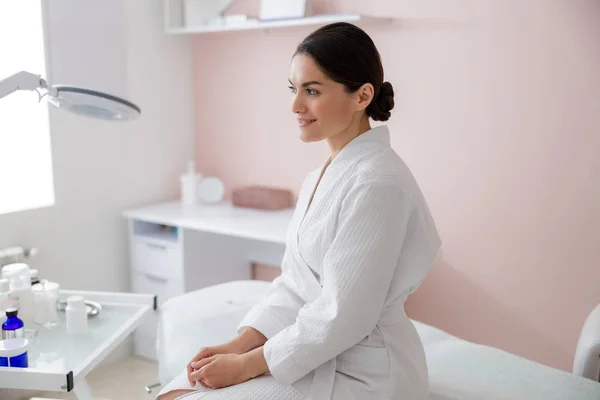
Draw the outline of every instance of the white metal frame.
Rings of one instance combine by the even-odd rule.
[[[48,87],[44,79],[42,79],[40,75],[33,74],[25,71],[21,71],[1,80],[0,81],[0,99],[18,90],[29,90],[31,91]]]
[[[74,391],[79,400],[92,400],[91,389],[84,378],[133,332],[140,324],[145,316],[157,308],[156,296],[152,294],[142,294],[84,291],[61,290],[60,298],[64,299],[69,296],[76,295],[82,296],[87,300],[98,302],[102,305],[140,305],[139,310],[134,314],[132,323],[122,326],[72,371],[50,372],[34,368],[16,368],[0,367],[0,387],[4,388],[64,392]]]

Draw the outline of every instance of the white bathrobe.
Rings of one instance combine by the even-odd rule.
[[[308,175],[303,184],[287,236],[281,275],[275,279],[263,301],[252,308],[239,327],[240,331],[247,327],[254,327],[269,339],[264,346],[264,354],[271,374],[231,388],[193,393],[191,398],[214,399],[328,399],[343,400],[395,399],[420,400],[428,397],[428,377],[423,347],[414,326],[405,314],[404,302],[425,278],[441,244],[439,236],[425,200],[409,169],[391,147],[388,127],[380,126],[361,135],[346,145],[332,161]]]

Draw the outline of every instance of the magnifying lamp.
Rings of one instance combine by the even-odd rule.
[[[65,109],[82,116],[111,121],[127,121],[135,119],[140,115],[141,109],[134,104],[121,98],[108,94],[88,89],[65,85],[54,85],[49,87],[44,79],[39,75],[21,71],[0,81],[0,99],[18,90],[29,90],[38,92],[41,100],[44,96],[48,96],[48,101],[56,107]],[[43,94],[37,90],[46,90]]]

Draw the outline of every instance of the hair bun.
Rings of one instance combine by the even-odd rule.
[[[378,121],[386,121],[390,118],[391,114],[391,110],[393,109],[395,104],[394,99],[394,92],[393,87],[391,83],[386,81],[382,85],[376,98],[374,98],[368,108],[369,115],[373,120]]]
[[[382,111],[387,112],[391,111],[394,107],[395,103],[394,102],[394,92],[393,87],[390,82],[385,81],[381,86],[379,95],[377,100]]]
[[[394,92],[393,87],[391,83],[386,81],[382,85],[380,91],[379,97],[387,102],[387,105],[388,111],[394,108]]]

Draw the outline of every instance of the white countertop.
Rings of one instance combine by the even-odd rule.
[[[242,237],[281,244],[285,244],[286,231],[293,214],[294,208],[276,211],[267,211],[235,207],[229,202],[225,202],[214,205],[198,205],[188,206],[176,201],[174,202],[162,203],[125,211],[126,218],[176,227]]]

